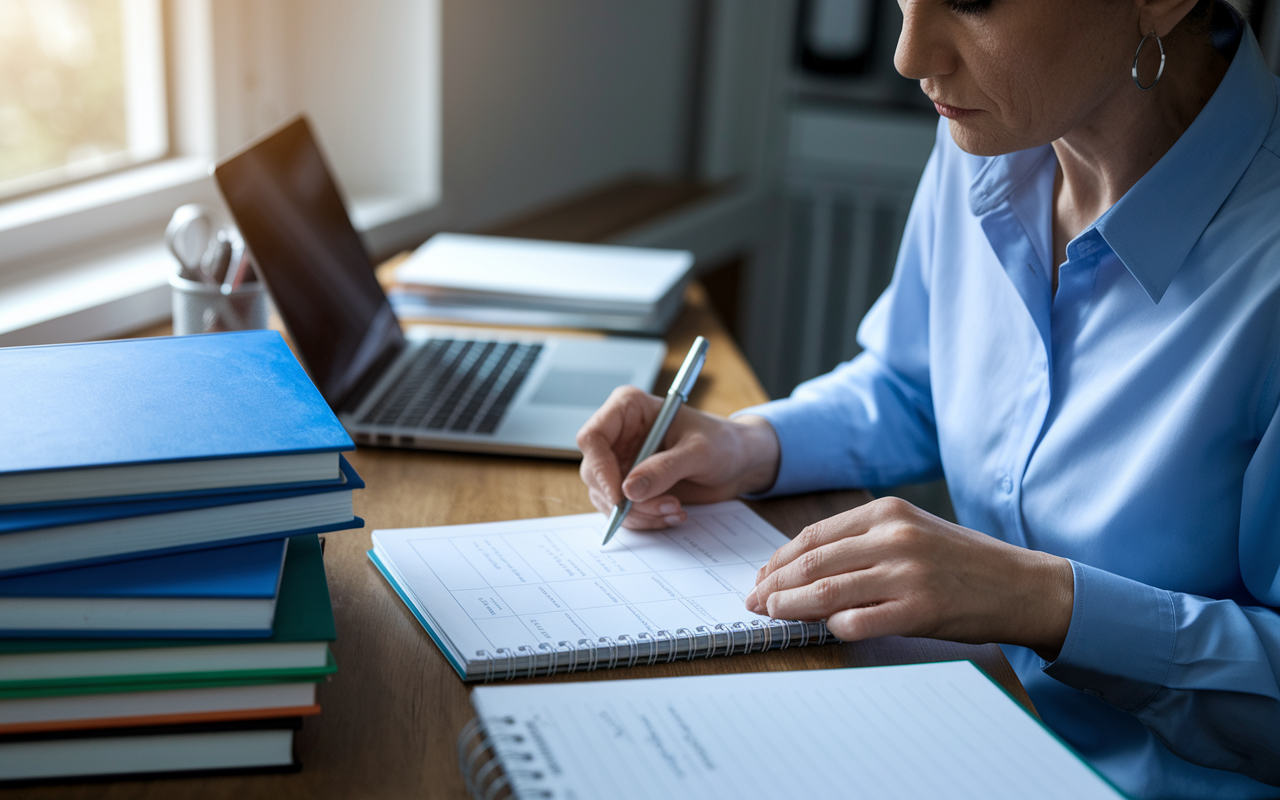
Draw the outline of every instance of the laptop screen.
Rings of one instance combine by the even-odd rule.
[[[277,307],[312,378],[330,406],[337,410],[359,389],[368,389],[362,379],[375,368],[380,370],[406,344],[387,298],[376,280],[372,264],[348,216],[336,186],[304,116],[216,166],[215,179]]]

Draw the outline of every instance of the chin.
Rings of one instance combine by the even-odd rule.
[[[1012,137],[987,130],[975,120],[965,119],[949,119],[948,124],[951,137],[958,147],[965,152],[977,156],[997,156],[1034,146],[1011,141]]]

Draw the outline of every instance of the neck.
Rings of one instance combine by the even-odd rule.
[[[1181,24],[1163,40],[1168,57],[1165,72],[1151,91],[1140,91],[1126,73],[1111,93],[1079,124],[1053,144],[1059,165],[1054,198],[1054,244],[1058,265],[1064,261],[1066,244],[1121,198],[1169,150],[1205,106],[1230,64],[1203,36],[1187,31]],[[1155,51],[1155,41],[1148,41],[1146,47]],[[1154,68],[1143,76],[1154,75]]]

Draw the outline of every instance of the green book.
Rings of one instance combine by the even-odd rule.
[[[320,545],[316,534],[294,537],[290,542],[283,570],[272,637],[263,639],[224,640],[90,639],[0,639],[0,699],[94,692],[192,688],[216,685],[243,685],[285,681],[320,680],[337,670],[327,644],[337,638]]]

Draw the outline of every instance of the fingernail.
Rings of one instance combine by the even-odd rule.
[[[649,487],[650,483],[647,478],[642,476],[633,478],[628,481],[629,489],[626,493],[633,496],[639,496],[645,493]]]
[[[673,515],[669,515],[664,517],[664,522],[670,526],[674,526],[680,524],[683,520],[682,516],[678,514]]]
[[[754,588],[746,597],[744,602],[747,609],[754,613],[758,613],[758,602],[757,593]]]
[[[678,513],[679,509],[678,505],[674,503],[669,502],[661,505],[659,511],[665,515],[673,515]]]

